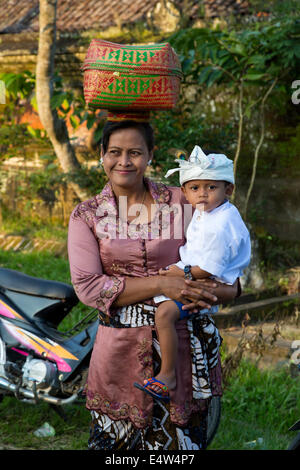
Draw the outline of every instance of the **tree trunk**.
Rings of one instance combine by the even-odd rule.
[[[59,118],[56,110],[52,110],[50,103],[53,89],[54,61],[56,41],[56,12],[57,0],[40,0],[39,25],[39,40],[36,73],[36,93],[39,117],[48,135],[63,171],[66,173],[71,173],[81,168],[73,148],[70,142],[67,128],[65,122]],[[88,197],[86,191],[77,184],[71,183],[76,195],[82,200]]]

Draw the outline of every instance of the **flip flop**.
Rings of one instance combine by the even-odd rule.
[[[141,385],[141,384],[135,382],[134,385],[137,388],[152,396],[152,397],[165,402],[169,402],[170,400],[168,389],[167,385],[153,377],[148,379],[147,383],[145,385]],[[155,385],[159,387],[161,389],[161,393],[154,392],[154,391],[149,388],[148,389],[149,385]]]

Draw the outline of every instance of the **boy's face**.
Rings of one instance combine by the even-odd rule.
[[[233,191],[234,185],[230,183],[225,183],[224,181],[206,180],[193,180],[185,183],[181,188],[186,198],[193,207],[201,211],[209,212],[217,207],[223,203],[226,198],[230,197]]]

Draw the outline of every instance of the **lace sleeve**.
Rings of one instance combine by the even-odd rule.
[[[122,276],[107,276],[103,271],[100,256],[98,243],[92,231],[84,221],[72,214],[70,218],[68,237],[68,250],[71,278],[73,286],[80,301],[86,305],[97,308],[106,314],[110,316],[110,310],[113,303],[120,293],[124,290],[125,284],[125,278]]]

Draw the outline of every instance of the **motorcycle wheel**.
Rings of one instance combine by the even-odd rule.
[[[217,396],[213,396],[210,402],[208,413],[207,439],[207,445],[209,445],[212,441],[217,431],[220,422],[221,412],[221,397]]]
[[[298,434],[293,440],[290,444],[287,450],[295,450],[300,451],[300,433],[298,433]]]

